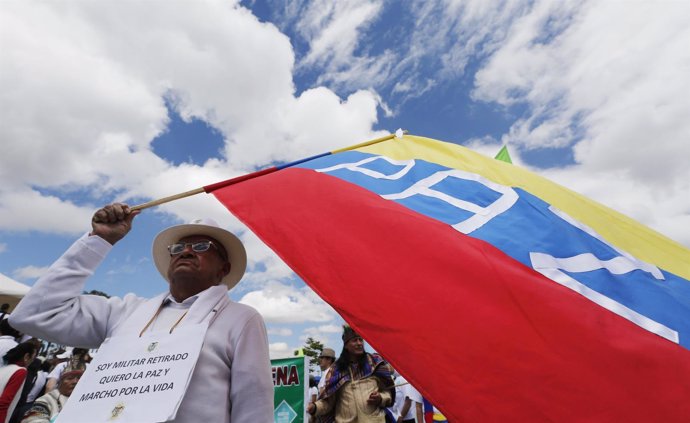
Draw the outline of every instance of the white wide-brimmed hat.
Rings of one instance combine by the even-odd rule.
[[[58,358],[61,359],[66,359],[71,357],[72,353],[73,347],[66,347],[64,352],[55,356]]]
[[[196,219],[187,224],[183,224],[170,227],[160,232],[153,241],[152,252],[153,259],[159,273],[168,281],[167,271],[171,260],[167,247],[185,237],[196,235],[203,235],[211,237],[221,243],[226,250],[231,267],[230,272],[222,279],[222,283],[230,289],[236,285],[240,280],[245,272],[247,260],[245,248],[240,240],[232,233],[219,227],[216,221],[207,217],[206,219]]]

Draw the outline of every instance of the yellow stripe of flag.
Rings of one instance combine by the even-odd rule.
[[[523,189],[564,212],[593,229],[612,245],[629,253],[641,260],[653,264],[690,281],[690,251],[678,243],[622,214],[584,196],[548,180],[525,169],[487,157],[459,145],[416,136],[406,135],[399,139],[394,139],[357,149],[363,152],[381,155],[398,160],[420,159],[450,168],[454,168],[478,174],[499,184]]]

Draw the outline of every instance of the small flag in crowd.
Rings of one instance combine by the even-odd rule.
[[[424,423],[447,423],[445,416],[425,398],[423,398]]]

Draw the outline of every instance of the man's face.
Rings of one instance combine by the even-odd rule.
[[[210,237],[198,235],[194,235],[180,239],[177,243],[187,243],[191,244],[204,241],[210,241],[213,243],[208,250],[201,252],[195,252],[190,245],[185,246],[184,250],[179,254],[172,256],[168,269],[168,278],[172,284],[179,281],[191,281],[199,285],[202,290],[218,284],[229,270],[230,266],[225,257],[225,251],[221,243]]]
[[[364,354],[364,342],[362,338],[356,335],[355,337],[347,341],[344,346],[346,350],[350,355],[354,357],[358,357]]]
[[[318,362],[321,370],[324,371],[330,367],[333,361],[333,359],[329,357],[324,357],[322,356],[318,358]]]
[[[61,379],[58,389],[60,393],[65,396],[70,396],[74,389],[81,376],[81,373],[71,374],[66,376]]]
[[[34,353],[28,353],[24,354],[24,356],[22,360],[24,364],[23,368],[24,367],[27,367],[35,358],[37,355],[37,351],[32,352]]]

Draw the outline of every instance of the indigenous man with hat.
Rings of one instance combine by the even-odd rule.
[[[87,279],[96,269],[115,243],[131,230],[133,218],[140,212],[132,210],[125,204],[115,203],[99,209],[92,218],[92,231],[76,241],[36,284],[16,308],[10,318],[15,327],[42,339],[69,345],[96,348],[108,338],[112,340],[145,335],[175,336],[175,328],[182,332],[185,325],[203,327],[205,332],[200,341],[200,352],[174,420],[167,421],[195,423],[200,422],[269,422],[273,420],[273,388],[265,325],[257,310],[230,300],[226,292],[238,283],[246,269],[246,254],[240,239],[208,219],[171,227],[158,234],[153,243],[153,258],[158,271],[170,283],[167,291],[149,300],[128,294],[122,298],[80,295]],[[186,339],[166,338],[175,341],[175,345],[185,345]],[[106,346],[115,348],[116,343],[109,341]]]
[[[350,327],[345,325],[342,337],[344,345],[342,353],[329,370],[324,390],[319,394],[319,400],[308,404],[307,412],[312,415],[319,416],[321,422],[352,423],[384,423],[386,419],[385,408],[393,404],[395,398],[391,367],[380,355],[373,353],[367,353],[364,349],[364,340]]]

